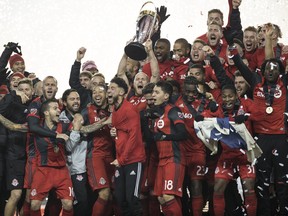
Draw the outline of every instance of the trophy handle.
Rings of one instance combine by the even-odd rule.
[[[152,24],[153,28],[152,27],[148,35],[148,38],[151,39],[151,35],[154,29],[155,24],[157,16],[157,9],[155,5],[152,1],[148,1],[144,3],[140,9],[140,12],[139,13],[140,15],[143,8],[145,5],[150,3],[151,4],[154,6],[155,12],[153,19],[153,26]]]

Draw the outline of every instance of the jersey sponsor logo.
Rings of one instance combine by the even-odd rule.
[[[115,178],[118,178],[120,175],[119,171],[117,169],[115,172]]]
[[[182,112],[178,112],[178,117],[182,119],[184,118],[184,116]]]
[[[102,176],[99,181],[100,186],[101,185],[105,185],[106,183],[106,181]]]
[[[83,180],[83,176],[81,175],[77,175],[76,178],[76,180],[81,181]]]
[[[133,169],[130,173],[130,175],[136,175],[135,171]]]
[[[11,184],[15,187],[19,184],[18,180],[17,179],[13,179]]]
[[[158,123],[156,123],[158,128],[163,128],[164,126],[164,120],[161,119],[156,122]]]
[[[184,118],[187,119],[192,119],[193,117],[191,113],[182,113]]]
[[[35,196],[37,193],[36,189],[31,190],[31,194],[30,192],[31,196]]]
[[[37,109],[36,108],[32,108],[31,110],[30,108],[30,114],[36,115],[35,114],[37,113]]]

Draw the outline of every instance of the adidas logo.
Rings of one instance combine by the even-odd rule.
[[[130,174],[131,175],[136,175],[135,171],[133,169]]]

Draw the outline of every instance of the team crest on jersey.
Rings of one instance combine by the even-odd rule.
[[[117,169],[115,172],[115,176],[117,179],[120,175],[119,171]]]
[[[164,122],[161,118],[157,123],[157,127],[159,128],[163,128],[164,126]]]
[[[19,184],[18,180],[17,179],[13,179],[11,184],[15,187]]]
[[[104,185],[106,184],[106,181],[102,176],[99,181],[99,184]]]
[[[83,176],[81,175],[77,175],[76,179],[79,181],[82,181],[83,180]]]
[[[37,112],[37,109],[36,108],[32,108],[31,110],[30,108],[30,114],[34,114],[34,116]]]
[[[31,196],[35,196],[37,193],[36,189],[33,189],[31,192]]]

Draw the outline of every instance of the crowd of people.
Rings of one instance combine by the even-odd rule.
[[[223,14],[219,9],[212,9],[208,12],[206,33],[189,42],[183,38],[178,38],[172,46],[168,39],[160,37],[162,24],[170,16],[165,5],[157,9],[158,19],[156,32],[144,44],[147,58],[139,61],[123,52],[115,77],[108,83],[92,59],[82,63],[87,49],[82,47],[77,50],[76,57],[71,69],[69,80],[70,88],[64,91],[61,98],[55,99],[58,88],[58,80],[50,74],[41,81],[35,73],[27,72],[20,46],[13,42],[7,43],[0,59],[0,215],[11,216],[17,214],[27,216],[41,215],[43,201],[48,200],[45,206],[44,215],[83,216],[137,215],[170,216],[191,215],[195,216],[206,215],[242,215],[255,216],[288,215],[288,124],[288,74],[288,47],[278,42],[282,35],[281,30],[277,24],[267,23],[257,27],[249,26],[242,28],[240,13],[241,0],[228,0],[229,7],[228,24],[224,27]]]

